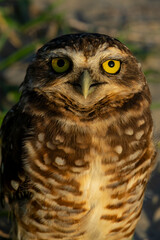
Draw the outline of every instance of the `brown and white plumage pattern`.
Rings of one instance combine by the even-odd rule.
[[[20,100],[5,117],[2,127],[2,165],[1,169],[2,187],[2,195],[8,197],[15,219],[13,230],[13,239],[24,240],[53,240],[57,239],[70,240],[127,240],[132,238],[141,211],[145,189],[155,161],[155,151],[152,139],[152,119],[150,111],[150,93],[144,76],[138,63],[129,50],[119,41],[108,36],[97,34],[74,34],[60,37],[49,42],[40,49],[28,68],[26,76],[21,88],[23,93]],[[58,58],[68,59],[70,67],[63,72],[53,71],[51,61]],[[109,59],[111,61],[110,65],[112,69],[113,60],[119,61],[120,67],[115,74],[106,72],[102,69],[103,63]],[[83,85],[87,78],[90,82],[86,91]],[[59,62],[59,67],[64,64]]]

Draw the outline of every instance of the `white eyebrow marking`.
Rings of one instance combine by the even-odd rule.
[[[102,59],[104,56],[104,58],[107,57],[109,58],[110,56],[113,60],[114,58],[117,59],[122,59],[122,58],[127,56],[128,54],[123,51],[122,51],[119,49],[115,47],[109,47],[100,53]],[[95,54],[98,55],[99,55],[99,51]]]
[[[71,59],[73,63],[79,67],[86,68],[88,66],[86,57],[84,55],[83,51],[76,51],[76,50],[69,47],[67,47],[63,49],[62,48],[56,49],[52,51],[51,52],[48,56],[48,58],[50,57],[54,58],[55,57],[67,57]]]

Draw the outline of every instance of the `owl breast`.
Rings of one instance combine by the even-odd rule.
[[[26,228],[30,230],[30,239],[34,238],[36,232],[37,239],[68,239],[102,240],[108,238],[111,240],[117,240],[117,236],[121,239],[127,239],[133,234],[135,226],[139,217],[141,209],[145,186],[148,177],[151,159],[150,158],[152,147],[146,149],[146,137],[149,130],[146,123],[146,119],[142,117],[137,121],[137,117],[130,119],[127,116],[127,121],[121,121],[121,126],[118,118],[113,118],[92,122],[92,126],[86,123],[78,127],[76,123],[53,120],[46,123],[38,121],[33,132],[33,140],[25,141],[25,171],[29,179],[29,190],[32,194],[31,200],[25,206],[25,210],[21,215],[20,234],[26,235]],[[131,121],[133,127],[129,127]]]

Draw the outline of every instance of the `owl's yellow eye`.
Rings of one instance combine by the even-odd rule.
[[[116,60],[109,60],[105,61],[102,65],[102,66],[105,71],[106,72],[110,74],[116,74],[119,70],[121,65],[120,61]]]
[[[53,70],[57,73],[63,73],[67,71],[69,69],[70,65],[70,61],[68,59],[64,58],[56,58],[52,59],[52,66]]]

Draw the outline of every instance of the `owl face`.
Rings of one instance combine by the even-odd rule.
[[[71,35],[66,35],[53,40],[46,44],[38,51],[33,63],[29,66],[25,80],[23,84],[23,89],[38,90],[47,96],[51,99],[58,95],[60,100],[69,99],[73,104],[85,107],[93,105],[105,98],[108,101],[116,101],[122,98],[125,99],[132,97],[136,93],[142,90],[145,83],[145,79],[138,63],[126,46],[125,46],[117,40],[105,35],[97,34],[73,34]]]

